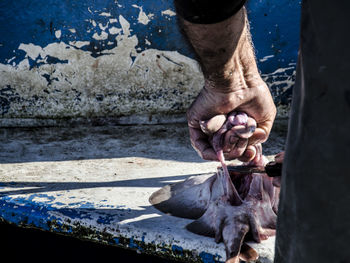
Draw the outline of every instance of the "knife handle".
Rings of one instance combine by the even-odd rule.
[[[275,177],[282,176],[282,163],[277,163],[273,161],[270,162],[266,164],[268,165],[265,166],[265,170],[268,176],[271,177]]]

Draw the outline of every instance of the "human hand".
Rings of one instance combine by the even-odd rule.
[[[188,110],[187,115],[191,142],[193,147],[203,159],[210,160],[218,160],[216,153],[211,143],[213,135],[223,126],[229,113],[233,111],[240,111],[248,114],[247,126],[239,128],[234,127],[226,131],[221,142],[225,159],[230,160],[238,158],[242,161],[247,162],[254,158],[256,151],[253,145],[266,141],[269,135],[276,113],[276,109],[269,90],[265,83],[260,78],[260,81],[253,81],[249,87],[239,89],[235,89],[230,92],[222,92],[204,87],[201,92]]]
[[[191,142],[194,148],[204,160],[218,160],[210,142],[212,135],[220,129],[224,123],[228,114],[234,111],[239,112],[245,112],[249,117],[249,128],[254,119],[256,123],[256,128],[253,134],[249,139],[242,136],[232,136],[235,131],[227,131],[222,144],[226,159],[240,158],[244,162],[250,161],[255,155],[255,149],[252,145],[266,141],[269,135],[276,113],[276,108],[269,90],[267,86],[261,78],[256,63],[250,36],[246,13],[243,8],[231,17],[219,23],[205,25],[201,24],[195,24],[182,20],[182,26],[199,59],[205,80],[205,86],[188,110],[187,116]]]

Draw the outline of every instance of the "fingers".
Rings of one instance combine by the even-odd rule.
[[[236,145],[240,139],[235,133],[232,129],[225,134],[223,141],[223,151],[224,153],[228,153],[232,151],[236,146]]]
[[[249,145],[256,145],[256,144],[265,142],[268,138],[268,134],[264,129],[257,127],[252,135],[249,139]]]
[[[215,152],[208,140],[208,136],[204,134],[201,130],[202,129],[193,128],[189,127],[189,131],[191,143],[193,147],[197,152],[202,159],[209,160],[213,160],[217,161],[218,160]]]
[[[221,115],[217,115],[208,120],[204,121],[199,121],[200,127],[203,132],[208,135],[211,135],[218,131],[218,130],[222,127],[226,120],[226,116],[222,114]]]
[[[237,114],[234,119],[233,123],[238,123],[233,127],[228,131],[227,131],[224,138],[223,145],[224,145],[223,150],[225,154],[225,158],[228,160],[232,160],[240,157],[244,154],[247,149],[248,143],[248,138],[252,136],[256,128],[256,121],[252,118],[246,116],[248,115]],[[247,156],[249,159],[254,157],[250,155],[253,153],[248,150]]]
[[[267,140],[268,135],[266,133],[263,129],[257,128],[254,132],[252,136],[249,139],[248,137],[248,142],[245,150],[241,155],[236,157],[239,161],[246,162],[251,162],[255,157],[257,153],[256,148],[255,146]]]
[[[256,121],[252,118],[249,117],[244,125],[235,125],[232,129],[237,135],[238,137],[243,138],[250,138],[254,133],[256,129],[257,125]]]
[[[256,156],[256,150],[251,146],[266,141],[268,137],[268,134],[264,128],[257,127],[257,123],[253,118],[249,117],[244,113],[232,113],[226,118],[226,115],[217,115],[206,121],[199,121],[197,126],[192,123],[189,124],[191,144],[200,156],[202,158],[206,160],[218,160],[216,152],[222,149],[226,160],[240,159],[240,161],[247,162],[251,161]],[[228,132],[227,130],[225,122],[227,120],[234,126],[228,127]]]
[[[254,145],[248,145],[243,155],[238,158],[238,160],[246,163],[251,161],[255,158],[256,154],[256,147],[255,149]]]
[[[224,124],[226,120],[226,115],[217,115],[206,121],[199,121],[199,129],[193,122],[189,122],[189,127],[190,137],[191,143],[193,147],[197,152],[202,159],[209,160],[213,160],[218,161],[217,155],[214,149],[213,144],[217,145],[216,150],[219,150],[221,143],[221,139],[220,141],[221,136],[217,136],[213,138],[211,136],[220,130]]]
[[[228,160],[232,160],[242,156],[245,151],[247,147],[248,141],[248,139],[244,139],[231,136],[229,137],[233,138],[231,141],[235,142],[234,144],[230,144],[232,147],[228,152],[224,153],[225,159]],[[226,146],[228,145],[227,143]]]

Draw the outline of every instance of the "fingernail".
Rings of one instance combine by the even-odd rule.
[[[207,121],[199,121],[199,124],[202,131],[205,132],[207,131],[206,122]]]

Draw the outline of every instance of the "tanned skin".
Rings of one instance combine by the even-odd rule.
[[[245,9],[243,8],[233,16],[221,22],[213,24],[194,24],[180,18],[180,24],[198,56],[205,80],[205,86],[188,110],[187,115],[191,144],[202,158],[208,160],[219,160],[210,142],[211,135],[219,130],[225,121],[227,114],[233,111],[243,111],[256,121],[257,126],[251,138],[238,138],[234,131],[227,131],[223,142],[225,159],[230,160],[238,158],[242,161],[249,161],[253,159],[256,153],[253,145],[266,141],[271,130],[276,113],[276,109],[270,91],[259,74],[252,44]]]

